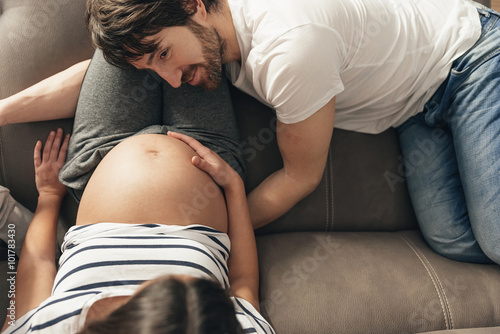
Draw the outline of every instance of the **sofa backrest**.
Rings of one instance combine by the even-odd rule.
[[[288,231],[348,231],[392,231],[418,228],[408,194],[405,179],[405,170],[395,129],[391,129],[379,135],[370,135],[335,129],[325,170],[320,184],[316,190],[296,205],[292,210],[276,221],[256,232],[264,234]],[[283,166],[275,136],[276,118],[274,112],[251,97],[233,88],[232,93],[233,102],[241,132],[242,147],[247,164],[248,173],[247,190],[250,191],[269,175]]]
[[[84,24],[85,0],[0,0],[0,98],[4,98],[30,86],[49,76],[58,72],[82,60],[90,58],[93,52],[89,36]],[[59,120],[57,121],[10,125],[0,128],[0,183],[10,189],[13,197],[32,210],[36,207],[37,194],[34,182],[34,172],[32,155],[35,142],[39,139],[45,139],[49,131],[59,126],[70,132],[72,126],[72,120]],[[64,221],[70,224],[75,221],[76,205],[69,197],[65,200]]]

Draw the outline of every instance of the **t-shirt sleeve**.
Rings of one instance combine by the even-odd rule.
[[[290,30],[283,34],[256,54],[252,74],[255,90],[271,105],[275,108],[278,120],[284,123],[297,123],[309,117],[325,105],[335,96],[345,89],[341,79],[340,73],[345,57],[345,47],[339,34],[331,28],[315,24],[307,24]]]
[[[236,311],[236,317],[240,324],[243,333],[275,334],[276,333],[272,327],[254,307],[250,303],[243,299],[238,297],[231,297]]]

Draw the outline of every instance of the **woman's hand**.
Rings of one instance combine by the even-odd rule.
[[[47,139],[42,153],[42,142],[38,140],[35,146],[34,153],[35,180],[36,186],[40,196],[47,195],[55,195],[62,198],[65,195],[66,191],[65,187],[59,182],[58,175],[60,170],[65,162],[69,140],[69,135],[68,133],[62,141],[63,131],[59,128],[57,132],[53,131],[50,132]]]
[[[180,133],[169,131],[168,135],[184,142],[192,148],[198,155],[192,157],[191,161],[195,166],[209,174],[217,184],[226,190],[233,182],[241,181],[240,177],[233,168],[226,163],[219,155],[203,145],[195,139],[189,136]]]

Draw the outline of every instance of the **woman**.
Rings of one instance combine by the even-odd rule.
[[[66,233],[58,272],[54,263],[57,219],[65,188],[58,180],[58,174],[65,161],[69,138],[59,130],[50,133],[41,155],[41,142],[36,143],[34,155],[36,183],[39,194],[38,206],[27,234],[18,266],[15,298],[10,302],[16,306],[16,322],[5,321],[4,333],[236,333],[244,332],[275,333],[259,312],[257,252],[242,179],[224,160],[193,138],[179,133],[137,135],[124,140],[109,152],[95,170],[83,193],[75,225]]]

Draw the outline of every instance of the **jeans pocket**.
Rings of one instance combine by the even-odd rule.
[[[488,19],[488,21],[483,24],[483,30],[480,38],[467,52],[455,61],[450,72],[452,76],[458,77],[463,75],[469,73],[490,59],[496,56],[500,53],[500,26],[499,17],[496,15],[491,15]]]

